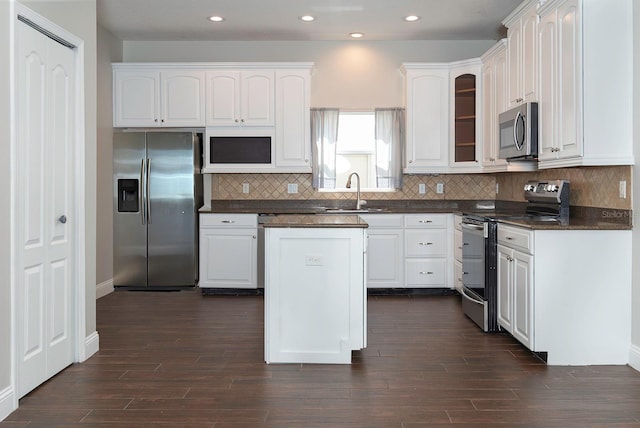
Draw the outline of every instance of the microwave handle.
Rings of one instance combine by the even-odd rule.
[[[522,150],[524,143],[524,133],[523,131],[523,136],[522,141],[519,141],[518,136],[518,123],[521,119],[522,121],[522,126],[524,131],[525,124],[525,118],[521,111],[518,111],[514,120],[513,131],[514,142],[517,150],[520,151]]]

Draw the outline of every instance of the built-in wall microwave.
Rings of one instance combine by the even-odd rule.
[[[217,130],[213,132],[207,129],[207,144],[206,161],[207,165],[214,167],[218,166],[223,167],[245,166],[248,167],[268,167],[273,165],[274,153],[274,138],[272,130]]]
[[[538,104],[534,102],[530,102],[521,105],[499,114],[499,157],[502,159],[512,160],[533,159],[538,158]]]

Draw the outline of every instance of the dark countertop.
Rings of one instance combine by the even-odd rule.
[[[240,213],[277,214],[276,218],[292,214],[303,214],[306,220],[297,220],[306,226],[278,225],[278,221],[270,220],[271,227],[368,227],[366,226],[336,226],[337,217],[358,217],[357,213],[345,214],[327,214],[327,209],[352,209],[354,204],[353,200],[212,200],[212,207],[202,207],[199,213]],[[526,203],[504,201],[464,200],[371,200],[367,206],[371,211],[360,214],[417,213],[437,213],[472,214],[484,216],[517,216],[525,213]],[[529,218],[501,218],[497,220],[502,223],[537,230],[632,230],[632,211],[589,207],[572,207],[570,209],[571,216],[565,221],[545,221]],[[323,219],[311,220],[315,217],[322,217]],[[282,219],[283,222],[292,220]]]
[[[265,228],[367,228],[368,224],[358,215],[354,214],[348,215],[322,214],[282,214],[271,217],[268,221],[263,224]]]

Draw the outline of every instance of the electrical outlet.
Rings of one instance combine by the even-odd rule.
[[[249,183],[243,183],[242,186],[242,193],[247,194],[249,193],[250,189]]]
[[[306,255],[305,258],[305,265],[310,266],[322,266],[323,264],[323,260],[322,256],[316,255]]]
[[[290,194],[294,194],[298,193],[298,184],[296,183],[288,183],[287,188],[287,192]]]
[[[436,188],[436,193],[439,194],[443,194],[444,192],[444,183],[437,183]]]
[[[418,190],[419,194],[426,194],[426,185],[423,183],[419,183]]]
[[[626,199],[627,195],[627,184],[626,180],[621,180],[619,183],[619,197],[622,199]]]
[[[495,191],[496,195],[499,194],[499,183],[496,183],[495,187]]]

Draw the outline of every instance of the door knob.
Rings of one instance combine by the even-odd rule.
[[[60,223],[65,224],[67,221],[67,217],[65,215],[61,215],[58,220]]]

